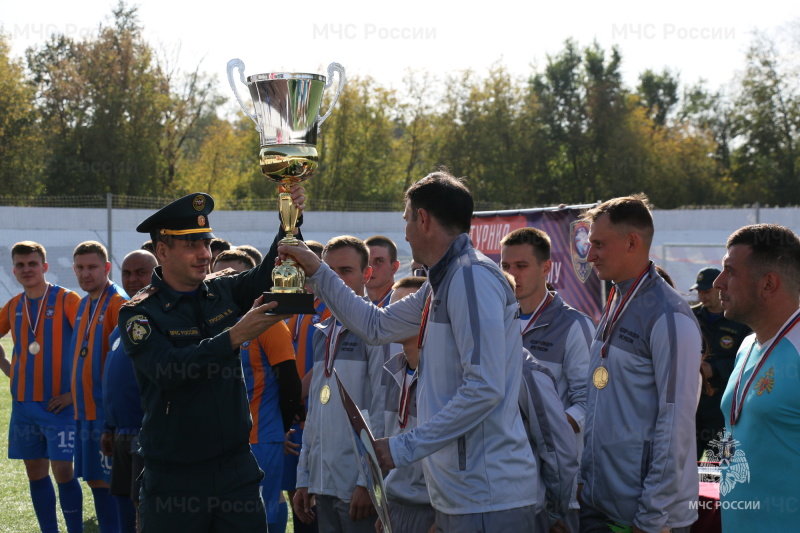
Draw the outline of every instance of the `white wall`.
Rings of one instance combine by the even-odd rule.
[[[800,208],[767,208],[759,211],[743,209],[675,210],[654,212],[656,230],[651,257],[672,275],[679,290],[686,291],[693,284],[697,271],[706,266],[718,266],[724,253],[724,243],[728,236],[739,227],[759,221],[785,225],[800,232]],[[46,246],[50,268],[47,277],[49,281],[78,290],[72,270],[72,251],[77,244],[86,240],[97,240],[108,246],[108,212],[104,209],[0,207],[0,302],[5,302],[20,290],[11,270],[10,248],[18,241],[33,240]],[[305,238],[325,243],[334,236],[348,234],[363,238],[378,234],[386,235],[397,243],[401,262],[401,275],[407,275],[411,252],[404,238],[404,224],[401,212],[391,213],[320,212],[308,211],[305,216],[303,231]],[[252,244],[265,254],[279,225],[277,212],[253,212],[215,211],[209,218],[215,235],[236,244]],[[139,248],[149,236],[135,232],[136,225],[151,214],[152,210],[114,210],[112,218],[112,278],[120,280],[119,264],[127,252]],[[707,248],[667,247],[666,262],[663,256],[665,243],[718,244]]]

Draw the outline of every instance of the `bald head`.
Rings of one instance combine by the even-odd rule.
[[[121,269],[122,271],[122,286],[126,293],[131,297],[144,287],[149,285],[153,270],[157,265],[157,260],[153,254],[145,250],[136,250],[127,254],[123,260]]]

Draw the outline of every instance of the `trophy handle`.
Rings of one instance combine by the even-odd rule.
[[[343,66],[335,62],[328,65],[328,78],[324,88],[327,90],[333,83],[333,77],[334,73],[339,73],[339,81],[336,93],[327,112],[320,118],[317,124],[318,128],[328,118],[336,104],[341,93],[345,82],[345,70]]]
[[[247,85],[244,75],[245,66],[242,60],[237,58],[234,58],[229,61],[227,65],[227,74],[229,82],[237,101],[244,112],[256,125],[256,130],[260,132],[260,130],[256,116],[247,109],[239,95],[233,76],[233,71],[238,68],[239,72],[239,78],[242,84]]]

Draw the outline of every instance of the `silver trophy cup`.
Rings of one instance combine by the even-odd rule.
[[[345,69],[337,63],[330,63],[327,76],[305,73],[267,73],[244,77],[244,63],[239,59],[231,59],[227,66],[228,81],[244,113],[254,121],[260,137],[259,161],[262,173],[271,180],[281,184],[278,207],[286,237],[280,243],[295,246],[298,242],[293,235],[299,213],[291,198],[288,187],[311,177],[318,167],[317,137],[320,125],[328,118],[341,93],[345,80]],[[272,310],[277,313],[314,313],[313,296],[305,292],[305,273],[293,260],[287,259],[273,269],[273,286],[271,292],[265,293],[266,301],[278,301],[278,307]],[[333,75],[338,72],[339,84],[329,109],[323,116],[319,115],[324,93],[333,83]],[[254,107],[255,113],[249,111],[240,97],[233,75],[235,69],[239,69],[239,81],[248,87]]]
[[[228,81],[242,109],[255,123],[260,136],[261,149],[259,157],[262,173],[270,179],[284,185],[300,182],[310,178],[318,166],[317,137],[321,124],[327,119],[334,107],[343,88],[345,80],[345,69],[337,63],[331,63],[328,68],[328,78],[322,75],[305,73],[270,73],[251,75],[245,79],[243,62],[239,59],[231,59],[227,66]],[[319,117],[324,91],[332,85],[334,73],[338,73],[338,86],[329,110],[323,116]],[[240,98],[233,74],[238,68],[240,81],[248,87],[256,114],[249,111]]]

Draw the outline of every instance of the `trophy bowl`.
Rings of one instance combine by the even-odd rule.
[[[327,119],[337,102],[345,82],[344,68],[336,62],[328,66],[328,77],[316,74],[279,72],[244,76],[245,65],[239,58],[228,61],[227,70],[229,83],[242,110],[255,123],[260,139],[259,163],[262,173],[269,179],[279,184],[278,209],[285,235],[280,244],[295,245],[299,242],[293,235],[299,213],[288,192],[291,185],[305,181],[313,175],[318,167],[317,138],[321,124]],[[287,258],[272,271],[273,286],[270,292],[265,292],[265,301],[278,301],[278,306],[272,311],[278,314],[314,314],[313,296],[305,291],[305,272],[292,260]],[[338,87],[327,113],[319,115],[325,89],[331,87],[335,73],[338,73]],[[248,110],[240,97],[233,73],[239,69],[239,81],[248,88],[254,108],[254,113]]]

